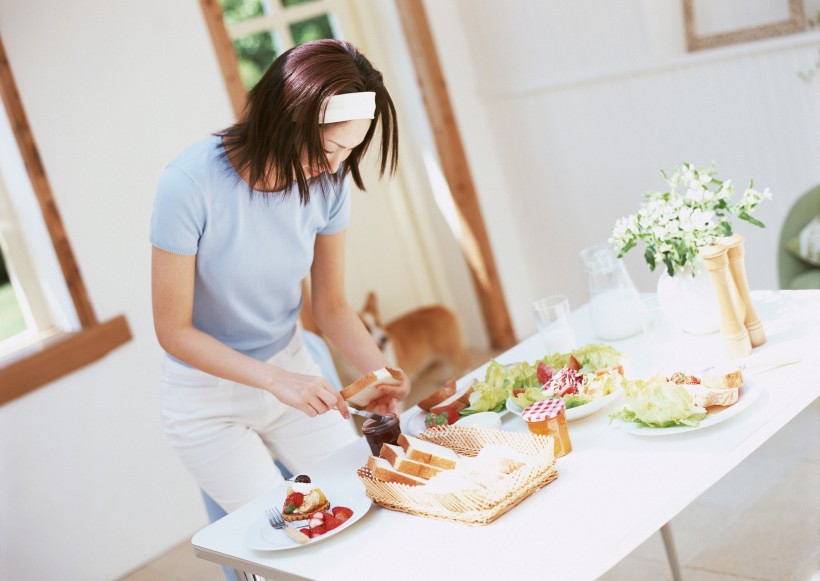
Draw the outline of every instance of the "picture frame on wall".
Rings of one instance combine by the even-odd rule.
[[[807,23],[803,0],[682,0],[687,49],[691,51],[695,51],[801,32],[807,28]]]

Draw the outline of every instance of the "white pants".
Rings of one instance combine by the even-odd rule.
[[[344,419],[336,409],[313,418],[279,401],[269,392],[215,377],[199,370],[184,366],[166,357],[163,370],[161,388],[162,414],[166,435],[187,468],[203,490],[229,513],[281,483],[283,477],[272,461],[272,456],[281,460],[294,474],[305,473],[307,469],[358,438],[352,422]],[[271,364],[301,374],[321,375],[319,367],[313,360],[302,342],[301,333],[297,332],[288,346],[267,361]]]

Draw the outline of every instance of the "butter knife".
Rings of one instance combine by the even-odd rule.
[[[371,419],[380,423],[385,423],[390,421],[390,418],[383,415],[377,414],[373,412],[357,409],[350,406],[349,410],[352,414],[360,416],[366,418]]]

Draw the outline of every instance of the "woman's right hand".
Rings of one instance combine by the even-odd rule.
[[[337,409],[345,419],[350,419],[350,413],[346,403],[340,392],[335,389],[323,378],[319,376],[294,373],[277,367],[273,380],[268,390],[279,400],[287,405],[299,409],[309,416],[313,417],[327,412],[333,409]]]

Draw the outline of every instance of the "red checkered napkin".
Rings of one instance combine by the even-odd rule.
[[[561,413],[565,411],[565,404],[561,398],[552,398],[544,400],[538,401],[528,406],[522,413],[522,419],[528,422],[538,422],[557,417]]]

